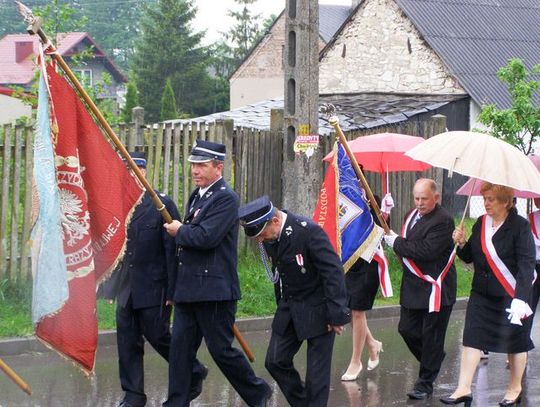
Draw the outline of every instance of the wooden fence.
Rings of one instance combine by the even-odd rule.
[[[268,194],[275,204],[281,206],[282,200],[282,179],[287,173],[283,168],[283,136],[280,130],[263,131],[251,128],[235,127],[232,120],[224,120],[213,123],[186,123],[145,126],[139,119],[142,115],[134,114],[135,122],[118,126],[116,130],[119,137],[130,150],[145,151],[148,158],[147,177],[154,188],[169,195],[177,203],[181,214],[193,187],[187,157],[195,140],[199,138],[224,143],[227,149],[224,177],[240,196],[241,202],[246,202],[264,194]],[[32,148],[33,130],[30,126],[15,126],[7,125],[0,129],[0,169],[1,173],[0,200],[0,281],[6,278],[16,281],[30,279],[30,234],[32,223],[32,184],[33,152]],[[387,131],[428,137],[444,130],[446,120],[441,116],[374,129],[345,135],[350,139],[365,135]],[[390,176],[390,189],[396,198],[396,207],[392,213],[392,227],[397,230],[405,212],[412,204],[412,186],[419,173],[395,173]],[[381,194],[380,175],[367,173],[367,178],[375,193]],[[324,138],[320,147],[326,155],[331,149],[335,137]],[[427,175],[437,179],[442,186],[442,170],[430,170]],[[282,110],[272,111],[272,117],[282,121]],[[246,243],[242,240],[241,244],[243,248]]]

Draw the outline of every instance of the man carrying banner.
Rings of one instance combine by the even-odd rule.
[[[406,394],[412,399],[427,399],[433,392],[433,383],[438,374],[445,355],[444,348],[444,341],[449,319],[456,296],[456,274],[453,262],[454,256],[452,235],[454,224],[452,217],[438,204],[439,196],[436,183],[431,179],[419,179],[415,184],[413,191],[415,207],[406,216],[400,237],[392,231],[384,237],[386,242],[403,260],[403,274],[400,299],[401,311],[398,329],[410,350],[420,363],[419,376],[412,390]]]
[[[274,283],[277,306],[272,326],[272,333],[264,364],[279,386],[291,406],[326,406],[329,398],[332,351],[335,335],[343,332],[344,326],[351,320],[350,311],[347,307],[347,296],[341,263],[323,229],[311,220],[274,207],[268,198],[264,196],[251,202],[240,208],[239,217],[246,235],[255,239],[259,243],[267,272]],[[307,364],[305,381],[301,380],[299,373],[294,367],[293,359],[304,341],[307,340]],[[270,258],[273,272],[269,268],[267,254]]]
[[[256,377],[245,356],[237,349],[232,347],[234,322],[237,302],[240,298],[240,290],[237,269],[238,212],[239,198],[222,177],[225,154],[225,145],[198,139],[188,159],[191,163],[192,178],[196,187],[187,204],[183,224],[177,220],[164,226],[169,234],[174,237],[178,247],[178,265],[175,278],[170,284],[167,298],[175,304],[169,371],[169,386],[168,399],[163,405],[169,407],[173,406],[184,407],[189,404],[190,375],[203,337],[213,359],[235,389],[249,406],[265,407],[272,394],[270,386],[262,379]]]
[[[127,245],[123,261],[111,278],[103,284],[103,293],[106,298],[117,300],[116,316],[120,382],[125,396],[119,407],[138,407],[146,405],[146,396],[144,392],[144,368],[143,364],[144,348],[144,337],[163,358],[168,361],[171,337],[170,332],[170,324],[171,306],[166,304],[166,296],[169,277],[176,268],[174,238],[170,237],[162,227],[163,218],[152,202],[149,194],[145,193],[142,202],[136,207],[127,231]],[[202,382],[207,374],[207,369],[197,361],[193,370],[190,400],[195,398],[202,392]],[[146,175],[146,161],[144,153],[131,151],[130,155],[143,174]],[[163,193],[160,197],[173,219],[180,216],[173,201]]]

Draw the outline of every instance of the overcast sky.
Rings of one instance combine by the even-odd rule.
[[[194,22],[194,29],[198,31],[207,29],[205,44],[209,44],[214,42],[220,38],[220,32],[226,32],[233,23],[233,19],[227,16],[227,9],[241,10],[241,6],[234,2],[234,0],[195,0],[198,9],[197,16]],[[253,14],[261,14],[262,20],[268,17],[272,14],[278,15],[285,7],[286,0],[259,0],[250,6]],[[320,3],[331,4],[350,5],[352,0],[320,0]]]

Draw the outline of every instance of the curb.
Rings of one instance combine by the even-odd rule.
[[[0,339],[0,356],[13,356],[25,353],[42,352],[51,352],[51,350],[45,346],[32,335],[27,337],[21,337],[4,339]],[[235,322],[240,331],[245,332],[261,331],[270,330],[273,317],[258,317],[252,318],[239,319]],[[369,319],[391,318],[399,317],[400,305],[391,305],[389,306],[381,306],[373,308],[369,313]],[[116,345],[116,330],[104,330],[99,332],[98,337],[98,345],[105,346]],[[458,298],[454,306],[453,310],[465,310],[468,298]]]

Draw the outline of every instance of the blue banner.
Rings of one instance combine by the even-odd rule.
[[[357,261],[360,257],[369,262],[372,260],[374,254],[382,239],[383,231],[379,226],[375,224],[368,205],[364,190],[360,185],[350,160],[341,144],[338,144],[337,155],[337,163],[334,158],[336,177],[339,187],[338,198],[339,228],[341,236],[341,254],[342,262],[346,271]]]

